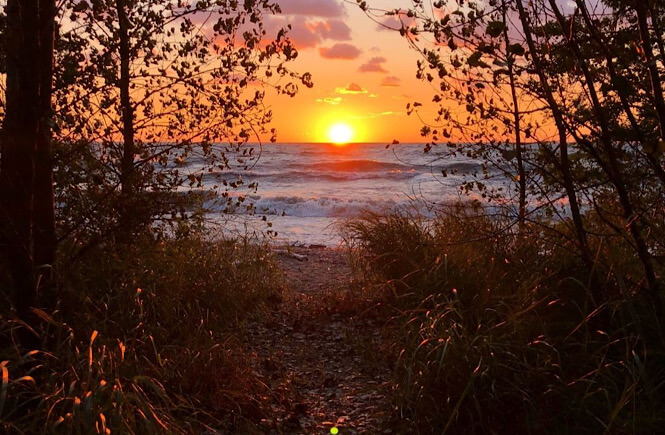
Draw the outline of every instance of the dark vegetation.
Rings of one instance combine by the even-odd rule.
[[[393,309],[396,403],[406,431],[475,433],[653,433],[662,431],[665,390],[663,315],[665,191],[662,160],[665,149],[664,60],[663,23],[665,4],[660,0],[584,2],[497,0],[483,2],[454,0],[433,2],[413,1],[410,10],[375,10],[370,2],[358,2],[372,19],[401,33],[422,56],[416,74],[432,86],[435,117],[427,118],[428,102],[412,102],[407,108],[426,122],[421,134],[429,140],[425,152],[445,145],[454,153],[483,159],[484,171],[468,175],[459,189],[494,204],[483,210],[477,200],[441,211],[432,220],[405,212],[384,216],[370,215],[348,224],[349,238],[355,244],[368,289],[384,288],[384,302]],[[497,174],[515,180],[508,190],[487,182]]]
[[[572,430],[588,433],[656,433],[663,424],[663,336],[654,307],[638,295],[640,289],[625,282],[640,272],[640,261],[626,252],[628,248],[604,243],[594,247],[597,257],[612,262],[606,269],[599,261],[597,272],[602,275],[603,299],[595,297],[583,262],[561,240],[548,237],[536,227],[525,227],[528,236],[506,231],[504,222],[481,212],[459,208],[432,221],[402,214],[385,216],[369,215],[348,225],[349,235],[355,238],[359,270],[364,272],[366,288],[373,294],[384,292],[377,300],[392,332],[392,357],[396,387],[394,400],[401,418],[394,423],[403,430],[424,433],[567,433]]]
[[[3,301],[0,318],[0,433],[61,433],[199,433],[214,429],[248,431],[261,414],[260,401],[266,390],[253,374],[235,332],[244,322],[262,317],[279,298],[283,287],[267,248],[255,240],[222,240],[205,232],[198,209],[210,193],[200,190],[204,173],[248,165],[257,157],[247,141],[264,131],[272,115],[261,106],[265,93],[253,84],[263,83],[292,96],[300,84],[311,86],[310,76],[295,74],[285,66],[298,55],[283,31],[268,36],[261,17],[280,11],[269,1],[228,1],[96,0],[92,1],[10,0],[1,3],[0,26],[2,87],[0,113],[2,120],[0,183],[0,291]],[[215,188],[229,206],[242,206],[242,199],[228,194],[239,181],[230,178]],[[204,163],[196,173],[186,166],[191,156]],[[227,143],[224,147],[211,146],[213,141]]]
[[[3,433],[55,431],[65,433],[104,433],[108,430],[135,433],[199,433],[214,428],[247,432],[261,411],[260,398],[269,393],[252,373],[248,355],[239,343],[235,330],[246,321],[257,321],[279,300],[282,289],[280,278],[266,248],[253,243],[232,242],[216,244],[191,236],[185,239],[158,241],[147,237],[123,246],[99,244],[82,260],[68,266],[66,273],[56,279],[58,285],[57,305],[48,312],[42,310],[35,312],[41,321],[33,332],[39,341],[34,350],[20,344],[18,331],[27,327],[6,308],[1,313],[3,345],[1,356],[3,378],[1,407]]]
[[[343,306],[369,313],[377,297],[389,327],[395,376],[395,428],[402,432],[525,433],[537,432],[648,433],[663,431],[665,396],[663,307],[665,102],[664,87],[663,1],[604,0],[593,8],[581,0],[571,8],[553,0],[415,1],[411,10],[382,11],[358,1],[373,19],[387,18],[423,58],[416,73],[432,86],[436,118],[427,120],[420,101],[407,108],[425,119],[426,152],[440,146],[485,161],[482,173],[469,175],[459,190],[491,201],[487,210],[470,203],[439,211],[434,219],[406,213],[364,216],[345,227],[368,293],[353,301],[346,292]],[[206,194],[175,194],[177,187],[201,187],[204,173],[249,165],[257,153],[246,143],[271,120],[253,83],[281,79],[274,89],[293,96],[299,83],[311,87],[311,77],[290,72],[285,65],[298,55],[283,32],[267,36],[261,17],[279,10],[267,0],[174,2],[163,0],[7,0],[0,21],[3,78],[0,195],[1,293],[5,301],[0,316],[0,426],[4,432],[202,432],[212,428],[249,432],[264,412],[265,385],[258,381],[232,331],[244,322],[260,318],[280,296],[281,284],[267,249],[259,243],[209,240],[193,208]],[[229,192],[239,180],[224,180],[221,196],[231,208],[244,205]],[[486,181],[497,173],[514,181],[509,188],[493,190]],[[191,174],[178,165],[193,156],[205,162],[201,171]],[[202,33],[200,17],[213,24]]]

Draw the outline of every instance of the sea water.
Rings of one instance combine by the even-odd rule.
[[[212,193],[206,203],[208,222],[215,231],[268,235],[274,241],[295,244],[336,246],[342,241],[337,224],[341,221],[359,216],[366,211],[383,213],[399,209],[414,209],[421,213],[431,213],[438,205],[470,198],[460,194],[459,186],[475,174],[481,179],[481,162],[467,156],[455,156],[445,147],[435,148],[426,153],[422,144],[349,144],[345,146],[318,144],[275,144],[255,145],[251,158],[242,154],[230,157],[230,169],[217,170],[205,169],[202,161],[191,160],[186,170],[203,173],[203,189]],[[242,178],[242,186],[227,191],[232,198],[245,196],[241,207],[232,207],[233,213],[229,214],[227,203],[222,196],[227,189],[223,185],[223,180],[231,181]],[[252,204],[252,210],[248,212],[247,204]]]

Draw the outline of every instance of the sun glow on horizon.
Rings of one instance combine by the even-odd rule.
[[[328,131],[328,136],[331,142],[337,145],[341,145],[349,143],[353,137],[354,133],[351,127],[344,123],[337,123],[332,125]]]

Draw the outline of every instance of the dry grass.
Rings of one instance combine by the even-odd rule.
[[[2,337],[6,344],[0,356],[2,375],[0,410],[2,432],[127,433],[191,433],[215,429],[253,431],[253,423],[262,417],[261,398],[270,393],[252,374],[248,358],[233,335],[235,327],[270,310],[270,304],[281,297],[282,285],[267,247],[243,241],[212,244],[194,236],[175,241],[138,240],[131,246],[102,246],[68,269],[60,279],[60,304],[51,317],[41,312],[43,329],[36,332],[43,342],[39,350],[27,351],[12,343],[18,323],[9,311],[5,311],[0,319]]]
[[[371,215],[347,223],[347,237],[356,253],[357,267],[368,289],[383,289],[384,302],[394,308],[392,322],[394,333],[396,427],[404,431],[426,433],[567,433],[572,431],[594,433],[656,433],[665,421],[662,411],[665,400],[665,356],[662,341],[644,341],[644,328],[654,329],[652,312],[645,307],[636,288],[618,288],[629,281],[610,267],[598,266],[607,279],[603,284],[604,301],[592,300],[585,269],[563,237],[557,239],[533,226],[525,237],[508,230],[505,222],[459,209],[431,221],[407,214]]]

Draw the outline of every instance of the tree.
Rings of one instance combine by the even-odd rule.
[[[422,132],[435,143],[446,138],[453,149],[469,147],[451,140],[468,141],[486,150],[502,136],[499,126],[506,125],[513,134],[506,146],[514,146],[519,157],[516,173],[532,172],[528,186],[518,182],[519,204],[532,204],[516,218],[525,219],[550,234],[571,238],[591,278],[596,304],[608,298],[601,288],[599,268],[606,272],[618,269],[633,270],[629,277],[635,287],[644,289],[653,309],[662,317],[662,264],[657,260],[663,253],[663,212],[665,180],[661,158],[665,147],[662,134],[665,116],[662,84],[663,66],[653,51],[665,52],[661,29],[664,6],[661,1],[602,1],[592,12],[584,0],[576,0],[574,8],[562,9],[561,3],[551,0],[440,1],[431,3],[414,0],[410,9],[387,11],[372,9],[364,1],[358,4],[377,20],[384,15],[399,16],[402,24],[398,29],[424,58],[418,65],[418,77],[436,83],[433,100],[438,106],[438,116]],[[511,161],[513,153],[470,150],[491,165],[497,155]],[[525,155],[519,131],[538,145]],[[463,106],[468,114],[461,116],[454,106]],[[617,255],[616,251],[632,252],[633,256]],[[503,49],[498,50],[497,39],[503,38]],[[482,189],[475,180],[467,185]],[[571,228],[562,232],[561,223]],[[517,107],[530,107],[528,112]],[[507,85],[500,77],[508,77]]]
[[[53,214],[53,186],[49,181],[51,162],[49,157],[50,145],[50,105],[52,73],[49,66],[53,55],[53,24],[54,2],[48,0],[10,1],[6,5],[6,27],[4,37],[6,72],[5,113],[2,132],[0,171],[0,221],[2,230],[3,254],[13,282],[14,303],[20,317],[30,323],[30,309],[39,307],[38,284],[43,274],[42,260],[52,265],[54,245],[50,243],[55,239],[54,228],[36,213]]]
[[[630,244],[641,262],[650,300],[657,313],[662,316],[661,288],[654,265],[653,252],[655,239],[649,243],[649,224],[646,219],[655,188],[657,198],[662,196],[662,165],[647,152],[649,139],[645,137],[625,137],[626,121],[632,118],[635,122],[635,115],[630,107],[619,103],[625,96],[624,82],[614,71],[612,56],[602,56],[603,49],[597,46],[582,47],[584,39],[606,26],[601,19],[594,25],[585,2],[577,2],[578,9],[571,17],[565,17],[554,0],[539,5],[553,18],[543,26],[547,42],[566,50],[568,58],[573,59],[572,68],[556,72],[563,77],[577,78],[582,85],[582,94],[563,89],[558,90],[561,98],[548,104],[552,113],[559,112],[560,122],[574,139],[585,160],[603,172],[598,181],[602,183],[603,189],[589,189],[587,193],[599,218]],[[627,32],[632,25],[619,14],[610,19],[613,24],[624,28],[619,31],[621,38],[633,39]],[[606,209],[608,201],[604,197],[609,189],[617,198],[616,205],[624,221],[615,225],[617,211]],[[636,190],[629,182],[636,170],[645,172],[647,183]],[[633,68],[640,63],[638,59],[620,56],[619,60],[625,68]],[[643,98],[658,101],[663,95],[654,88],[645,90]],[[521,0],[516,0],[524,27],[528,19]],[[563,58],[563,50],[552,50],[554,61]],[[564,99],[573,96],[576,100],[574,106],[566,107]],[[614,45],[610,51],[618,55],[622,50],[621,45]],[[586,27],[581,27],[582,21],[575,16],[580,13],[586,17]],[[605,59],[605,64],[595,65],[594,58]],[[537,47],[532,48],[535,60]],[[640,86],[639,81],[633,81],[636,87]],[[645,32],[641,32],[644,46]],[[633,129],[641,122],[631,124]],[[640,22],[638,7],[635,11]],[[647,69],[652,70],[655,65],[649,65]],[[636,79],[644,83],[638,74]]]
[[[268,36],[263,24],[263,14],[279,13],[279,7],[267,0],[238,3],[230,0],[184,2],[157,0],[102,0],[91,2],[69,2],[70,13],[64,15],[68,30],[61,35],[64,47],[59,74],[63,91],[57,99],[57,109],[63,121],[62,140],[71,144],[93,144],[102,166],[109,167],[100,196],[119,211],[115,220],[116,233],[126,239],[157,217],[163,217],[180,208],[173,206],[173,189],[180,185],[201,186],[205,174],[226,170],[233,164],[231,154],[236,154],[238,164],[246,165],[256,158],[254,151],[246,145],[250,138],[264,132],[272,113],[263,106],[264,91],[258,85],[278,81],[274,86],[277,91],[293,95],[298,91],[296,81],[312,87],[310,74],[298,75],[288,70],[284,64],[296,58],[297,52],[290,43],[285,30]],[[187,158],[193,154],[206,161],[202,169],[187,173]],[[229,144],[223,149],[211,145],[220,141]],[[227,194],[227,201],[237,201]],[[67,226],[77,227],[76,221]]]
[[[528,113],[520,108],[525,105],[523,85],[523,44],[512,32],[509,26],[509,6],[507,2],[483,15],[473,1],[465,3],[466,11],[458,10],[451,14],[453,2],[437,2],[430,6],[422,2],[413,2],[413,8],[387,11],[368,10],[382,25],[382,13],[393,18],[388,26],[404,35],[409,44],[423,56],[418,63],[417,77],[431,85],[437,116],[423,121],[427,124],[420,133],[430,141],[426,149],[447,142],[452,153],[459,153],[480,158],[484,166],[482,174],[471,175],[460,187],[465,192],[476,190],[484,198],[503,201],[506,192],[493,190],[489,181],[500,174],[514,181],[517,207],[513,210],[504,210],[514,216],[522,230],[527,219],[527,189],[533,182],[524,141],[532,140],[533,123],[529,117],[534,109],[530,107]],[[408,107],[410,113],[417,113],[424,102],[418,102]],[[493,59],[493,64],[483,60],[483,56]],[[399,24],[394,28],[395,17]]]

